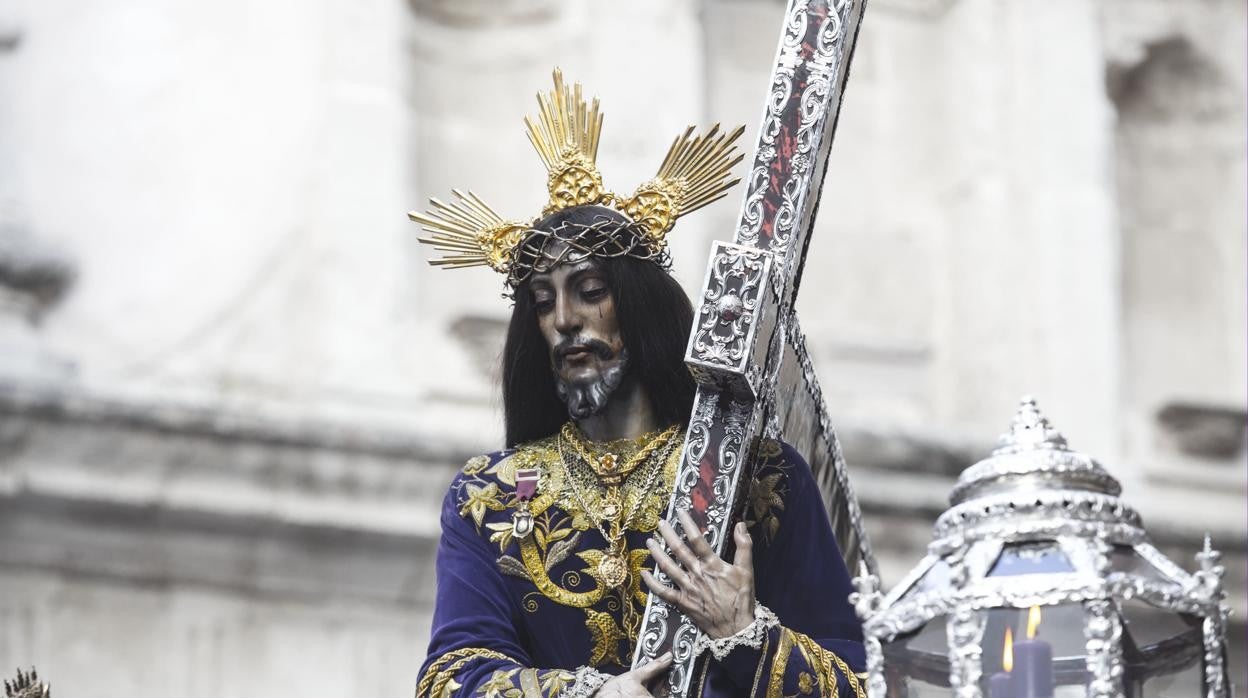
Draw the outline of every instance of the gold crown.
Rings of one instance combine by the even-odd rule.
[[[568,90],[558,69],[554,70],[554,90],[538,95],[539,111],[536,119],[524,118],[529,138],[547,169],[548,202],[541,212],[543,216],[581,205],[607,205],[624,214],[641,228],[650,254],[658,254],[666,248],[666,236],[678,218],[721,198],[739,179],[728,180],[732,168],[743,159],[734,146],[745,127],[724,134],[717,124],[704,134],[694,136],[694,126],[675,138],[656,176],[640,185],[628,199],[606,190],[596,160],[603,117],[597,97],[587,105],[579,82]],[[503,218],[472,192],[453,190],[454,200],[448,203],[432,198],[429,212],[409,212],[409,217],[431,235],[418,240],[447,254],[443,258],[430,260],[430,265],[460,268],[486,265],[501,273],[511,274],[517,249],[540,217],[523,221]]]

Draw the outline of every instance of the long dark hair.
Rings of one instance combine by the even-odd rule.
[[[614,300],[614,306],[625,348],[629,355],[628,380],[638,380],[645,389],[660,427],[684,423],[690,417],[696,386],[682,359],[693,320],[693,309],[681,286],[655,262],[626,257],[599,260]],[[515,289],[514,305],[502,358],[504,416],[507,448],[552,435],[569,419],[565,403],[557,397],[547,343],[539,329],[527,280]]]

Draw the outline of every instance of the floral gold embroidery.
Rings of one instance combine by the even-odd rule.
[[[538,682],[538,670],[534,668],[526,668],[521,670],[519,674],[520,684],[520,695],[524,698],[542,698],[542,694]]]
[[[489,470],[490,474],[494,475],[500,483],[512,488],[516,487],[516,471],[523,467],[522,459],[516,459],[514,456],[501,459],[496,465]]]
[[[779,441],[772,439],[765,439],[760,442],[758,456],[761,459],[774,459],[782,454],[783,449]]]
[[[499,544],[500,554],[511,544],[513,537],[514,527],[512,523],[508,522],[493,522],[486,524],[486,528],[492,532],[489,539],[493,543]]]
[[[813,686],[814,680],[811,674],[803,671],[799,673],[798,682],[798,689],[801,694],[805,695],[809,695],[813,692],[814,684]]]
[[[460,509],[461,516],[471,515],[478,528],[482,525],[486,511],[501,511],[506,507],[499,499],[499,489],[497,484],[492,482],[482,487],[469,483],[465,487],[468,497]]]
[[[622,664],[619,651],[621,641],[629,639],[611,614],[587,609],[586,625],[593,640],[593,649],[588,663],[593,666],[600,666],[606,663]]]
[[[749,511],[747,517],[747,525],[751,527],[759,526],[767,542],[773,541],[780,527],[780,515],[784,508],[784,500],[778,489],[785,477],[783,473],[772,473],[754,481],[750,494]]]
[[[760,444],[759,453],[760,458],[750,490],[748,507],[745,515],[747,526],[761,532],[763,539],[769,543],[774,540],[779,531],[787,493],[787,471],[791,466],[784,460],[782,447],[776,440],[765,440]]]
[[[575,676],[573,673],[561,670],[552,670],[544,672],[539,675],[540,688],[543,693],[549,696],[555,696],[561,693],[575,681]]]
[[[585,535],[598,535],[589,511],[601,511],[605,490],[582,488],[582,503],[574,496],[554,437],[525,444],[501,458],[470,461],[464,469],[459,514],[472,520],[480,533],[498,548],[497,566],[503,574],[531,582],[537,591],[523,605],[531,614],[539,611],[537,600],[544,598],[560,605],[583,609],[593,642],[587,665],[600,666],[625,659],[638,628],[647,596],[639,574],[651,559],[644,545],[623,552],[628,578],[622,587],[610,588],[597,568],[604,550],[583,548]],[[627,511],[636,511],[628,531],[649,533],[655,530],[666,508],[680,457],[679,448],[673,450],[647,488],[639,482],[626,481],[619,487],[620,505]],[[489,515],[493,512],[510,512],[518,505],[514,492],[517,469],[536,469],[539,474],[537,493],[529,504],[534,526],[531,535],[517,539],[509,519]],[[513,698],[501,692],[483,698]],[[551,675],[543,679],[558,684],[562,679]],[[627,457],[627,448],[620,447],[620,457]],[[571,567],[558,567],[572,561]]]
[[[519,669],[495,670],[489,680],[479,686],[477,693],[485,698],[496,698],[500,696],[510,698],[509,693],[513,693],[518,696],[520,692],[510,679],[518,673]]]
[[[478,687],[476,694],[479,698],[553,698],[575,681],[575,674],[559,669],[543,671],[533,668],[518,668],[495,670],[489,679]]]
[[[486,455],[478,455],[468,460],[462,470],[465,475],[477,475],[489,465],[491,459]]]

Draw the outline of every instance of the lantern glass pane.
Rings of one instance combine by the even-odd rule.
[[[950,591],[950,567],[944,560],[937,558],[920,577],[909,586],[901,598],[907,599],[918,594],[936,592],[945,592]]]
[[[913,677],[894,677],[890,675],[887,682],[888,690],[885,698],[952,698],[953,694],[951,688],[945,686],[935,685]]]
[[[1201,667],[1204,651],[1201,622],[1200,618],[1155,607],[1137,599],[1130,599],[1119,602],[1124,629],[1123,646],[1124,678],[1127,695],[1148,698],[1165,698],[1202,695],[1200,688],[1202,678]]]
[[[1074,572],[1074,567],[1055,541],[1037,541],[1035,542],[1013,543],[1005,545],[989,573],[989,577],[1011,576],[1030,574],[1056,574]]]
[[[1130,545],[1113,545],[1109,557],[1111,572],[1120,572],[1137,576],[1154,581],[1160,581],[1173,583],[1175,581],[1166,577],[1154,566],[1136,552]]]
[[[909,593],[920,593],[943,590],[949,588],[950,572],[950,566],[942,559],[935,562],[931,568],[915,585]]]
[[[983,693],[986,697],[1043,696],[1066,696],[1082,696],[1088,682],[1086,653],[1085,612],[1082,604],[1070,603],[1028,609],[996,608],[988,610],[982,644]],[[1027,689],[1019,689],[1018,682],[1026,683]]]
[[[1187,698],[1204,695],[1203,678],[1201,668],[1198,663],[1172,673],[1167,673],[1150,677],[1144,680],[1143,689],[1138,695],[1142,698]]]
[[[1162,643],[1173,644],[1190,644],[1196,646],[1203,646],[1199,618],[1159,608],[1137,599],[1129,599],[1121,601],[1121,609],[1124,622],[1124,629],[1131,639],[1131,644],[1145,654],[1161,649]]]
[[[916,631],[900,636],[891,642],[884,643],[882,648],[889,678],[890,696],[894,695],[894,684],[911,692],[899,692],[897,696],[950,696],[948,685],[949,668],[946,620],[943,616],[932,620]],[[943,693],[931,693],[935,687],[942,687]]]

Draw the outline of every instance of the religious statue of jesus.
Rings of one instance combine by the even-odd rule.
[[[713,657],[697,684],[703,696],[864,696],[857,674],[865,665],[860,624],[849,602],[851,582],[808,465],[796,451],[779,441],[761,443],[743,520],[733,530],[735,549],[730,560],[718,557],[687,513],[678,513],[687,536],[679,536],[663,518],[670,499],[696,386],[682,359],[694,316],[690,301],[669,272],[666,238],[677,218],[724,195],[741,130],[695,135],[692,128],[675,140],[656,176],[625,198],[605,189],[595,161],[602,120],[597,100],[588,105],[578,84],[569,89],[556,70],[554,90],[539,97],[540,112],[525,125],[547,169],[548,204],[534,220],[504,220],[474,194],[457,192],[451,204],[434,200],[430,212],[410,214],[431,235],[421,240],[448,254],[432,263],[453,267],[488,266],[504,275],[513,306],[502,362],[506,449],[471,458],[452,481],[443,504],[432,634],[416,697],[646,696],[671,663],[670,655],[636,669],[629,668],[648,591],[687,614],[705,635],[696,649]],[[672,583],[661,583],[653,574],[656,565]]]

